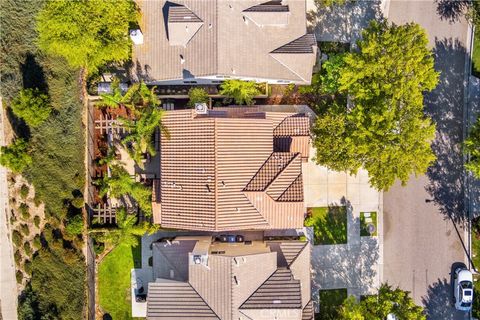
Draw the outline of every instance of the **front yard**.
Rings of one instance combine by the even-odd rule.
[[[348,296],[347,289],[334,289],[330,290],[319,290],[319,305],[320,309],[318,314],[315,314],[315,320],[333,320],[338,319],[339,313],[339,309],[340,307]]]
[[[99,303],[104,312],[109,314],[113,320],[117,320],[131,319],[131,299],[130,295],[131,277],[131,269],[141,267],[141,245],[134,247],[124,244],[120,244],[109,253],[100,263],[98,273],[98,285]]]
[[[313,227],[314,235],[314,245],[322,245],[343,244],[347,243],[347,212],[345,206],[333,206],[329,207],[323,207],[307,208],[307,217],[305,221],[305,226],[309,227]]]

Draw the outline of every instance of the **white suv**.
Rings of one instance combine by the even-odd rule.
[[[470,311],[472,307],[473,297],[473,277],[471,272],[465,268],[460,267],[455,269],[453,289],[454,290],[455,306],[456,309],[462,311]]]

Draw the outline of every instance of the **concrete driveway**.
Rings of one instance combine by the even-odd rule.
[[[459,16],[457,20],[440,16],[437,10],[442,1],[396,1],[390,1],[388,19],[398,24],[415,21],[425,28],[435,55],[436,69],[441,72],[440,83],[434,91],[426,96],[426,111],[437,124],[437,135],[432,147],[438,158],[436,162],[428,171],[427,175],[411,179],[405,187],[397,184],[384,194],[384,279],[389,282],[411,292],[416,303],[425,305],[429,319],[460,319],[467,318],[467,314],[456,312],[451,304],[452,294],[450,283],[450,268],[454,262],[466,262],[461,240],[466,238],[463,227],[464,216],[464,201],[462,156],[460,146],[463,136],[464,86],[465,65],[468,27],[466,21]]]

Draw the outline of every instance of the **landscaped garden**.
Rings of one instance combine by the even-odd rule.
[[[347,289],[341,288],[343,289],[321,290],[319,292],[319,313],[315,315],[315,320],[333,320],[339,318],[339,310],[342,305],[348,296]]]
[[[360,215],[360,235],[363,236],[377,236],[377,212],[361,212]]]
[[[140,240],[136,247],[129,244],[121,244],[116,247],[103,259],[99,265],[98,278],[98,283],[99,303],[104,312],[109,314],[114,320],[119,319],[131,319],[131,296],[130,292],[131,284],[131,269],[141,267],[141,249]]]
[[[307,217],[305,221],[305,226],[309,227],[313,227],[314,235],[314,245],[323,245],[342,244],[347,243],[347,211],[345,206],[331,206],[329,207],[316,207],[307,209]]]

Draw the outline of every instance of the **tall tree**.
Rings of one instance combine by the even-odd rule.
[[[137,22],[138,13],[133,0],[119,0],[115,1],[93,0],[70,1],[66,0],[49,0],[39,14],[37,20],[37,29],[39,33],[38,44],[41,49],[50,54],[64,57],[72,67],[84,67],[90,72],[94,72],[101,66],[110,62],[121,62],[130,58],[131,43],[128,37],[129,25]]]
[[[476,122],[471,128],[468,136],[464,143],[464,149],[467,154],[469,158],[465,166],[467,170],[471,171],[474,176],[478,179],[480,179],[480,117],[478,117]]]
[[[28,126],[32,127],[36,127],[43,123],[49,116],[52,110],[49,104],[48,97],[46,94],[42,93],[37,89],[24,89],[19,92],[17,97],[13,100],[11,104],[11,108],[14,114],[19,117],[23,119]]]
[[[153,143],[155,130],[160,127],[168,136],[168,133],[161,124],[161,120],[163,116],[162,110],[153,107],[149,112],[144,112],[135,120],[123,119],[122,121],[124,126],[130,130],[127,136],[122,141],[132,158],[138,165],[142,166],[142,155],[146,153],[153,157],[156,153]]]
[[[233,79],[231,80],[227,80],[222,83],[221,86],[220,94],[228,97],[233,99],[236,104],[240,105],[244,104],[251,105],[254,97],[260,93],[256,83],[251,81],[245,81]]]
[[[120,199],[125,196],[129,196],[137,202],[140,208],[146,215],[150,215],[152,210],[151,203],[151,190],[140,182],[135,181],[125,169],[120,165],[111,165],[111,173],[110,177],[106,176],[101,180],[97,182],[100,187],[100,195],[103,196],[109,192],[112,197]]]
[[[426,318],[422,307],[416,305],[410,296],[408,291],[404,291],[398,288],[393,289],[389,284],[382,284],[377,294],[368,296],[364,299],[358,302],[352,297],[347,298],[340,311],[340,319],[347,320],[359,320],[382,319],[387,319],[387,315],[393,315],[400,320],[425,320]]]
[[[321,119],[317,120],[314,130],[315,135],[314,144],[317,149],[317,162],[336,170],[345,170],[355,173],[362,166],[369,172],[371,185],[380,190],[387,190],[398,178],[404,185],[412,174],[424,174],[435,158],[430,146],[435,134],[435,127],[431,119],[423,114],[423,93],[434,89],[438,81],[438,74],[434,69],[433,53],[427,47],[428,41],[425,31],[416,24],[408,24],[399,26],[385,22],[373,22],[363,33],[363,39],[358,42],[359,51],[342,55],[343,63],[331,63],[327,72],[331,75],[324,76],[325,87],[331,90],[338,89],[337,94],[348,94],[352,102],[345,111],[336,106],[329,108],[324,116],[334,118],[336,122],[330,123]],[[339,122],[337,117],[344,117],[344,123]],[[330,134],[339,131],[334,135]]]
[[[0,164],[8,168],[15,173],[20,173],[24,171],[28,166],[32,164],[32,159],[28,152],[29,147],[26,141],[20,138],[16,138],[9,146],[2,146],[0,149]]]

